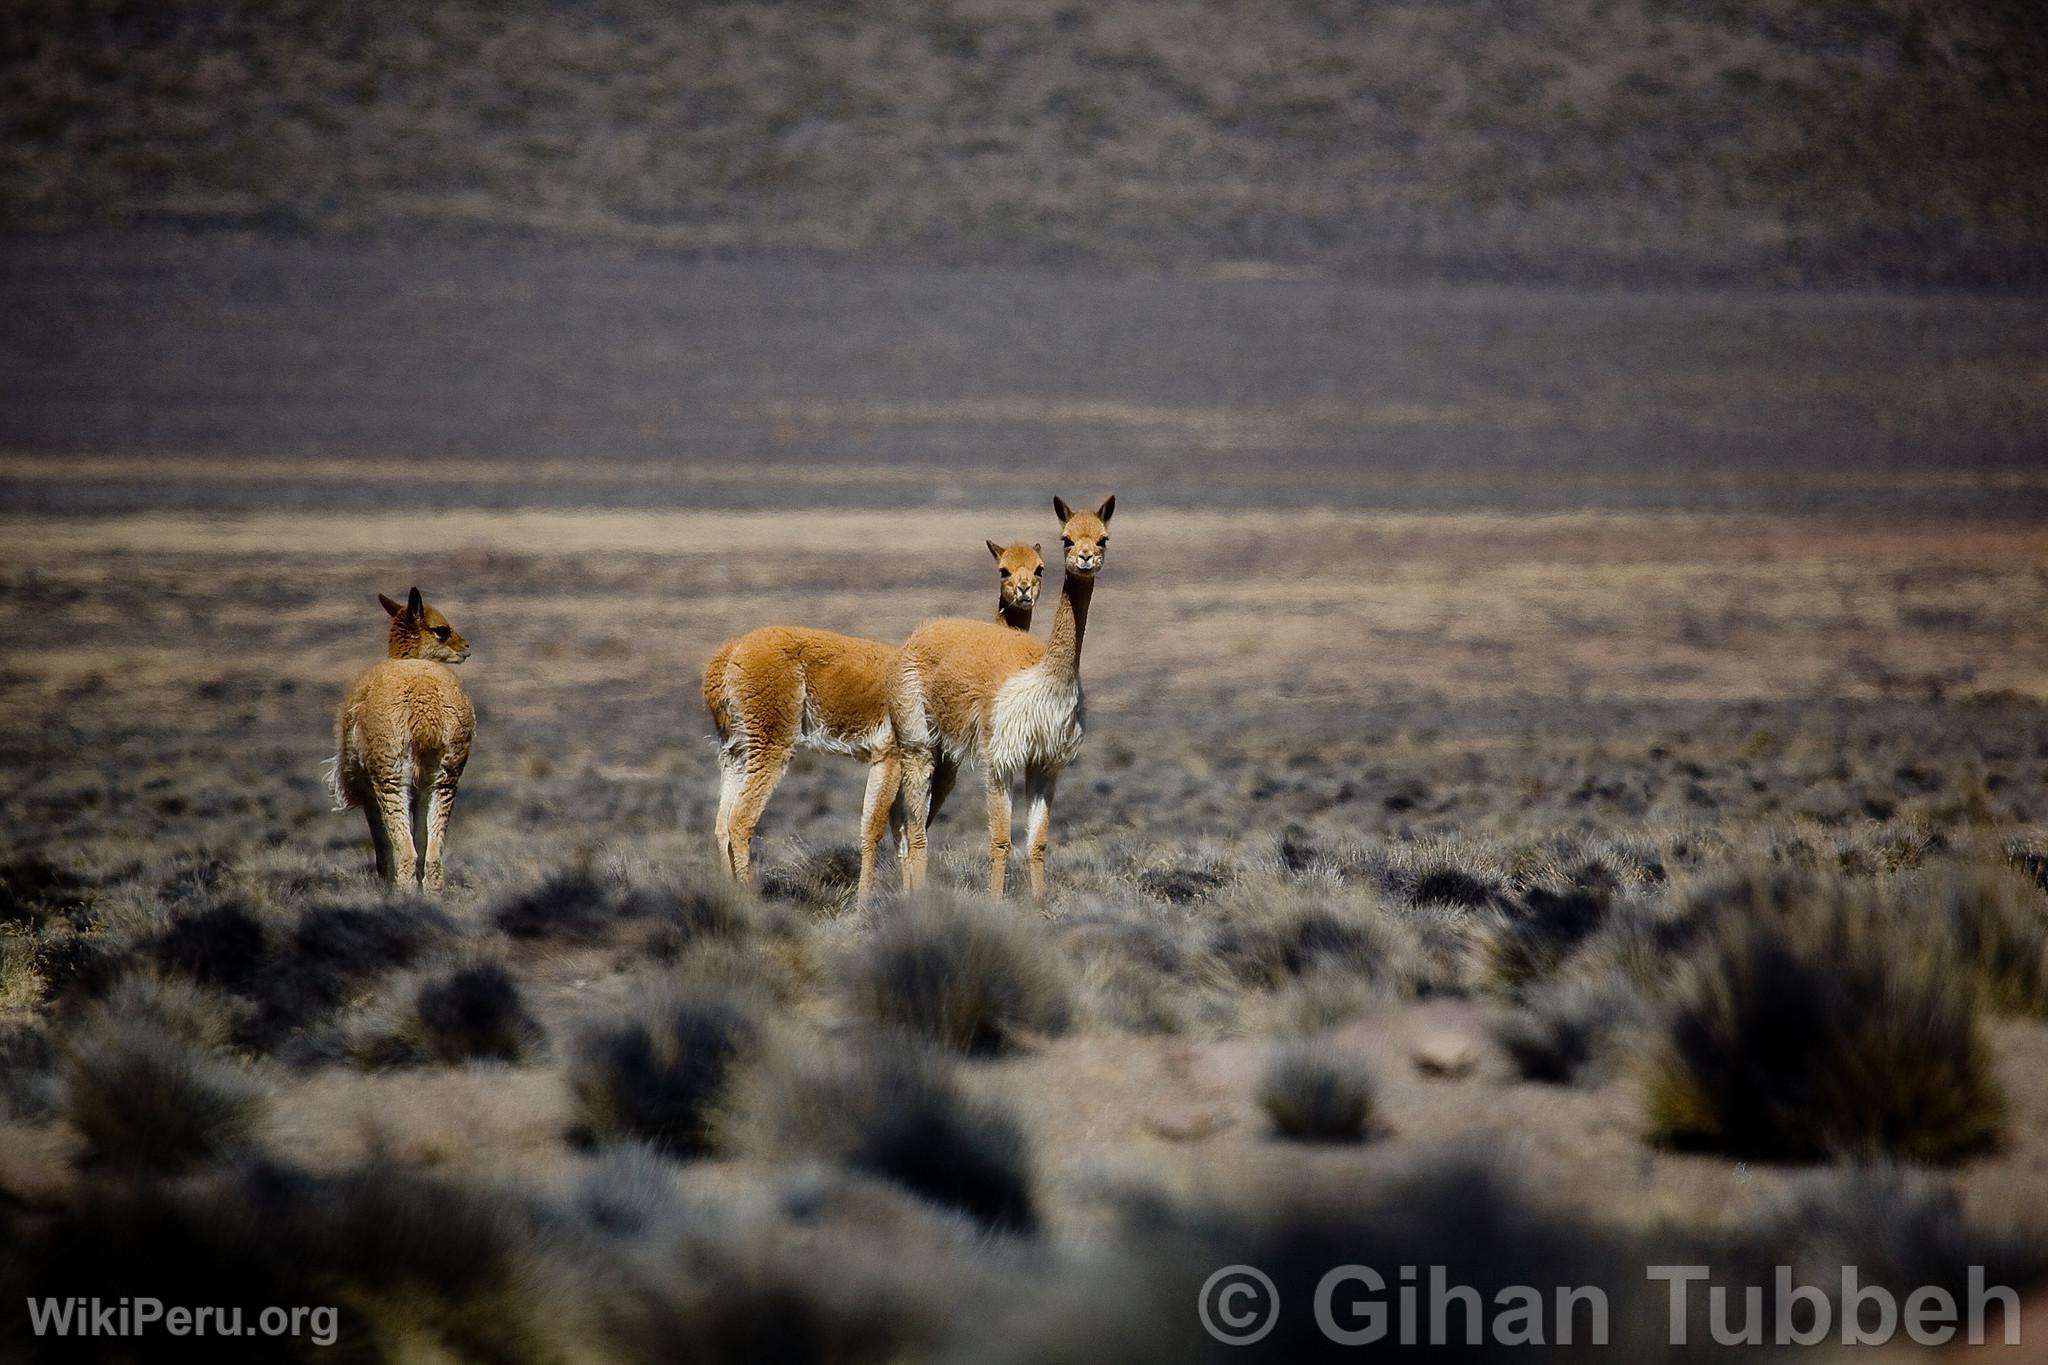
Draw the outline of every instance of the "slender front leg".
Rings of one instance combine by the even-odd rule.
[[[926,872],[926,825],[934,759],[931,751],[917,746],[899,746],[899,784],[897,800],[903,825],[902,858],[903,887],[906,892],[918,890],[924,883]]]
[[[900,783],[900,760],[892,746],[871,762],[863,806],[860,853],[860,867],[856,903],[866,903],[872,894],[877,848],[886,829],[890,825]]]
[[[1008,783],[1002,776],[990,771],[986,777],[990,848],[990,895],[999,899],[1004,895],[1006,864],[1011,845],[1012,814]]]
[[[444,884],[443,856],[446,831],[456,793],[456,782],[444,772],[435,782],[428,812],[422,879],[423,889],[430,895],[440,895]]]
[[[1050,772],[1027,773],[1025,788],[1027,804],[1027,841],[1033,899],[1043,902],[1046,895],[1046,858],[1049,835],[1050,812],[1057,774]]]
[[[409,793],[400,779],[395,775],[377,779],[373,785],[378,818],[384,832],[384,840],[391,853],[389,878],[411,884],[417,880],[418,856],[412,833]]]

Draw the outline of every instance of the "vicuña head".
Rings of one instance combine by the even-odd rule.
[[[416,586],[403,606],[380,594],[379,600],[391,618],[387,657],[357,676],[335,715],[336,754],[328,775],[338,809],[365,809],[380,876],[439,893],[444,883],[443,853],[450,810],[470,751],[474,728],[473,709],[454,673],[445,666],[467,659],[470,647],[441,613],[424,602]]]
[[[1017,625],[1021,616],[1021,628],[1028,629],[1030,615],[1039,595],[1043,583],[1044,563],[1041,547],[1037,544],[1015,544],[1004,547],[989,539],[986,543],[999,568],[999,614],[1008,624]]]
[[[1113,494],[1094,512],[1076,512],[1061,498],[1054,496],[1053,507],[1061,522],[1065,572],[1091,579],[1103,566],[1108,538],[1107,526],[1114,511],[1116,499]]]
[[[387,657],[394,659],[422,659],[449,664],[460,663],[468,657],[470,649],[466,641],[437,609],[424,602],[418,586],[410,588],[408,601],[402,605],[380,593],[377,598],[391,618]]]

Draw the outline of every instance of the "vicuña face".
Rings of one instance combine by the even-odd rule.
[[[1000,597],[1005,608],[1030,608],[1036,603],[1043,582],[1044,564],[1041,548],[1035,544],[1016,544],[1001,548],[991,541],[988,545],[998,564]]]
[[[430,605],[425,605],[421,615],[422,637],[420,658],[445,663],[460,663],[469,656],[470,648],[465,639],[458,633],[441,613]]]
[[[1055,512],[1060,518],[1066,572],[1081,577],[1092,577],[1104,564],[1108,535],[1107,525],[1114,511],[1115,497],[1111,496],[1095,512],[1075,511],[1059,498],[1054,499]]]
[[[418,643],[404,646],[417,651],[408,656],[443,663],[460,663],[468,657],[471,647],[438,610],[423,601],[416,586],[403,604],[379,593],[379,602],[394,620],[394,642],[411,639]]]

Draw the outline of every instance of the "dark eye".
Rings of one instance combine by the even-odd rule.
[[[438,638],[444,641],[448,639],[452,632],[450,626],[439,626],[431,627],[432,633]]]
[[[1062,536],[1062,544],[1071,549],[1074,543],[1071,537]]]
[[[999,567],[1000,578],[1007,579],[1012,576],[1012,570],[1008,567]]]
[[[1039,577],[1043,576],[1044,569],[1042,564],[1034,568],[1034,575]]]

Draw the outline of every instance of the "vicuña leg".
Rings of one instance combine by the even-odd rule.
[[[1027,810],[1027,842],[1032,896],[1042,902],[1046,894],[1046,858],[1049,835],[1050,812],[1057,775],[1052,772],[1027,772],[1025,787]]]
[[[373,786],[378,819],[384,832],[384,839],[391,852],[390,879],[410,885],[416,881],[418,858],[411,827],[410,794],[405,784],[395,775],[377,779]]]
[[[997,898],[1004,896],[1006,864],[1011,845],[1012,814],[1008,782],[992,770],[986,773],[986,782],[990,845],[990,895]]]
[[[744,884],[751,884],[750,847],[754,830],[770,796],[784,774],[793,755],[793,747],[749,743],[746,773],[731,816],[729,832],[734,878]]]
[[[915,891],[924,884],[926,875],[926,834],[935,755],[928,749],[913,746],[899,748],[899,780],[898,799],[904,824],[902,869],[904,891]]]
[[[732,812],[745,779],[745,753],[743,747],[735,744],[722,747],[720,751],[721,782],[719,803],[714,830],[714,841],[718,860],[730,876],[739,877],[734,860],[731,839]]]
[[[382,813],[377,802],[372,798],[361,803],[371,833],[375,854],[377,875],[380,879],[388,881],[395,879],[396,874],[393,864],[393,848],[385,829]]]
[[[892,748],[871,764],[863,803],[857,900],[864,904],[872,894],[877,848],[887,828],[901,818],[896,814],[900,776],[900,760]],[[902,844],[899,836],[898,855],[902,857]]]
[[[444,883],[443,859],[446,831],[456,793],[456,779],[443,768],[435,779],[427,813],[425,844],[422,871],[422,887],[428,894],[437,895],[442,891]]]

